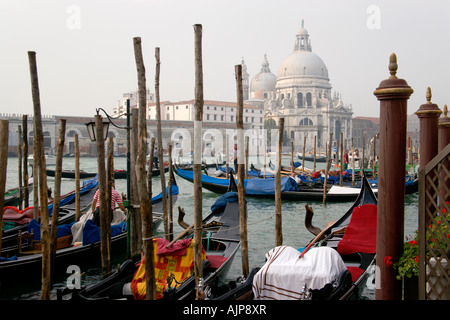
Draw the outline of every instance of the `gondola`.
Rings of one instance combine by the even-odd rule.
[[[62,225],[58,225],[58,244],[53,268],[55,272],[65,272],[69,265],[85,266],[100,262],[100,228],[94,224],[91,219],[86,218],[80,227],[84,231],[72,235],[73,230],[81,230],[79,229],[74,229],[76,223]],[[37,221],[32,220],[29,226],[28,235],[33,234],[33,238],[29,240],[29,247],[22,247],[18,255],[13,256],[11,251],[8,257],[4,256],[0,262],[0,282],[3,288],[26,280],[35,279],[39,279],[41,272],[42,254],[39,248],[40,231],[39,230],[40,226]],[[120,211],[115,213],[111,227],[111,236],[110,245],[111,255],[120,254],[126,252],[127,238],[127,234],[126,215]],[[162,196],[160,194],[152,198],[153,206],[153,217],[154,231],[162,222]],[[172,189],[172,202],[176,202],[179,190],[174,178]],[[81,217],[92,215],[91,209]],[[81,242],[76,241],[79,234],[81,238]]]
[[[230,191],[219,198],[211,208],[211,212],[203,221],[203,246],[204,250],[203,271],[204,286],[217,286],[224,278],[228,272],[234,257],[240,245],[239,226],[239,205],[237,201],[237,188],[233,176],[230,175],[229,183]],[[192,248],[192,236],[186,235],[172,245],[183,248],[187,246],[186,253],[179,258],[175,254],[167,256],[157,248],[165,248],[167,241],[160,239],[154,239],[155,253],[155,260],[159,263],[156,267],[157,281],[157,298],[172,300],[186,300],[195,299],[195,279],[192,273]],[[138,283],[142,283],[142,265],[131,260],[127,260],[108,278],[96,284],[72,293],[72,300],[93,300],[126,299],[131,300],[143,298],[143,294],[133,290]],[[178,277],[177,272],[171,272],[172,268],[166,264],[166,259],[176,259],[177,271],[182,265],[188,268],[184,277]],[[184,264],[179,259],[185,259]]]
[[[298,158],[298,159],[302,160],[309,161],[313,162],[314,160],[314,156],[307,156],[303,157],[303,155],[297,154]],[[325,156],[321,156],[317,155],[315,161],[318,162],[325,163],[327,159],[327,157]]]
[[[318,233],[314,239],[304,248],[299,250],[285,246],[276,247],[267,253],[267,262],[254,277],[253,284],[254,299],[301,299],[324,300],[340,300],[358,297],[358,288],[365,284],[365,280],[371,273],[375,263],[376,245],[377,199],[365,177],[363,177],[363,185],[357,199],[348,211],[340,218]],[[277,288],[273,291],[272,281],[274,275],[277,279]],[[311,275],[312,270],[318,270],[317,276]],[[279,261],[284,261],[280,266]]]
[[[17,233],[26,231],[28,228],[28,223],[33,217],[33,207],[28,207],[21,211],[15,207],[9,206],[4,206],[4,224],[9,223],[10,225],[8,229],[4,229],[2,233],[2,249],[17,245]],[[75,190],[74,190],[62,196],[60,202],[59,216],[58,223],[63,224],[73,221],[76,212],[75,209]],[[80,189],[80,211],[83,212],[89,208],[98,186],[98,178],[84,181],[83,185]],[[49,216],[51,216],[53,208],[53,203],[48,204]]]
[[[289,177],[281,177],[281,198],[285,200],[298,201],[323,201],[324,193],[323,186],[318,187],[315,185],[297,185],[294,180]],[[244,180],[244,184],[246,191],[246,196],[258,198],[262,198],[275,199],[275,179],[270,178],[268,179],[248,179]],[[355,187],[343,187],[335,185],[327,185],[326,201],[333,202],[350,202],[356,200],[360,192],[361,188]],[[216,193],[225,193],[227,189],[227,180],[223,178],[219,178],[202,174],[202,187]],[[177,175],[186,180],[193,182],[193,175],[192,171],[183,170],[175,166],[174,169]],[[373,191],[377,194],[377,188]]]
[[[306,246],[299,249],[286,246],[275,247],[266,254],[266,261],[263,266],[252,269],[247,279],[241,279],[218,288],[212,288],[209,298],[215,300],[317,300],[337,300],[358,299],[358,291],[365,283],[374,270],[376,249],[376,233],[377,199],[365,177],[363,177],[363,186],[357,199],[347,212],[336,221],[332,221],[323,231],[316,227],[314,231],[315,238]],[[307,211],[311,220],[313,213],[307,204]],[[308,230],[312,231],[307,224]]]
[[[61,177],[63,178],[67,178],[74,179],[75,177],[75,171],[73,170],[62,170],[61,173]],[[115,170],[114,173],[114,178],[117,179],[126,179],[127,177],[127,171],[125,170]],[[96,172],[92,172],[80,171],[80,179],[83,179],[95,177],[97,174]],[[46,169],[46,172],[47,176],[55,177],[55,170],[53,169]],[[160,174],[160,169],[153,169],[152,174],[152,176],[159,176]],[[170,167],[166,166],[164,168],[164,172],[167,173]]]
[[[19,194],[19,187],[15,187],[15,188],[10,189],[5,192],[4,201],[4,206],[18,206],[19,204],[20,199]],[[32,189],[32,183],[28,185],[29,193]]]

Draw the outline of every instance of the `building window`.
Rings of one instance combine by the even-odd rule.
[[[301,126],[313,126],[313,124],[312,120],[308,118],[305,118],[303,119],[299,122],[300,127]]]
[[[221,115],[221,121],[224,121],[224,117],[225,116]]]
[[[167,114],[166,116],[166,120],[170,120],[170,114]]]
[[[234,116],[230,116],[230,121],[233,122],[234,120]]]
[[[302,107],[304,106],[303,101],[303,93],[299,92],[297,95],[297,107]]]
[[[208,109],[206,110],[209,110],[209,106],[205,107]]]
[[[206,116],[206,120],[209,120],[210,117],[209,116],[211,115],[207,114]]]
[[[176,106],[176,110],[178,110],[178,106]]]
[[[186,109],[188,109],[188,105],[186,105]]]
[[[216,122],[217,119],[217,115],[214,115],[214,119]]]
[[[312,105],[312,94],[308,92],[306,95],[306,103],[307,107],[311,107]]]

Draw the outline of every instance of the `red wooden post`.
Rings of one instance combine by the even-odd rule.
[[[420,168],[424,168],[426,164],[436,156],[438,152],[438,124],[439,118],[442,112],[436,104],[431,103],[431,90],[429,86],[426,92],[426,96],[427,102],[421,105],[418,111],[415,112],[418,117],[420,122]]]
[[[419,157],[420,169],[424,168],[438,153],[438,123],[440,115],[442,112],[436,104],[431,103],[431,98],[432,96],[430,87],[428,87],[426,93],[426,103],[421,105],[419,109],[416,113],[420,122],[420,152]],[[427,201],[427,210],[433,213],[436,209],[432,201]],[[436,178],[431,171],[428,176],[429,178],[434,180]],[[430,194],[435,194],[430,185],[429,188]],[[437,194],[434,198],[437,204]],[[428,221],[428,215],[424,218]]]
[[[396,273],[392,266],[392,262],[398,261],[403,252],[404,232],[404,213],[406,154],[406,135],[407,101],[414,90],[402,79],[396,77],[397,65],[396,54],[391,54],[389,68],[391,76],[387,79],[382,81],[374,94],[380,102],[379,171],[378,199],[376,273],[377,273],[376,300],[400,300],[402,296],[402,282],[396,279]]]
[[[438,131],[438,148],[439,152],[447,146],[450,142],[450,118],[447,117],[448,110],[447,105],[444,105],[443,110],[443,117],[439,118]],[[445,183],[445,187],[444,185],[440,187],[442,200],[446,202],[450,201],[449,196],[447,193],[447,190],[450,190],[450,181],[447,177],[445,170],[442,170],[441,175],[441,183]],[[448,162],[446,164],[446,170],[450,172],[450,166]]]
[[[450,142],[450,119],[447,115],[448,110],[447,105],[444,105],[443,110],[443,115],[444,116],[439,119],[438,130],[438,150],[440,151],[446,147]]]

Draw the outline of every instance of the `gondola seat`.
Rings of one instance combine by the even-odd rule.
[[[355,266],[347,267],[352,277],[352,282],[357,281],[367,268],[376,253],[376,237],[377,215],[377,206],[373,204],[366,204],[361,206],[354,208],[349,224],[346,229],[344,236],[339,242],[337,246],[337,250],[341,256],[345,259],[346,256],[358,256],[360,259],[360,266]]]
[[[193,241],[190,239],[180,240],[167,249],[166,246],[169,242],[164,239],[153,239],[154,251],[154,260],[156,287],[156,295],[157,299],[163,298],[165,290],[169,287],[168,278],[172,278],[177,283],[181,283],[193,274],[194,258]],[[131,289],[136,300],[140,300],[144,299],[146,295],[145,276],[145,261],[143,257],[140,264],[133,278],[131,285]],[[207,258],[203,249],[202,255],[203,259]]]

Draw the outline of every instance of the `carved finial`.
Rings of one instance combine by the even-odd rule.
[[[431,99],[432,95],[431,92],[431,88],[429,87],[427,87],[426,96],[427,104],[431,104]]]
[[[398,78],[396,76],[398,66],[397,63],[397,58],[394,52],[390,56],[389,64],[389,68],[390,74],[391,74],[390,79],[394,79]]]
[[[444,117],[447,118],[448,109],[446,104],[445,106],[444,104],[443,111],[444,109],[443,113],[444,111]]]

